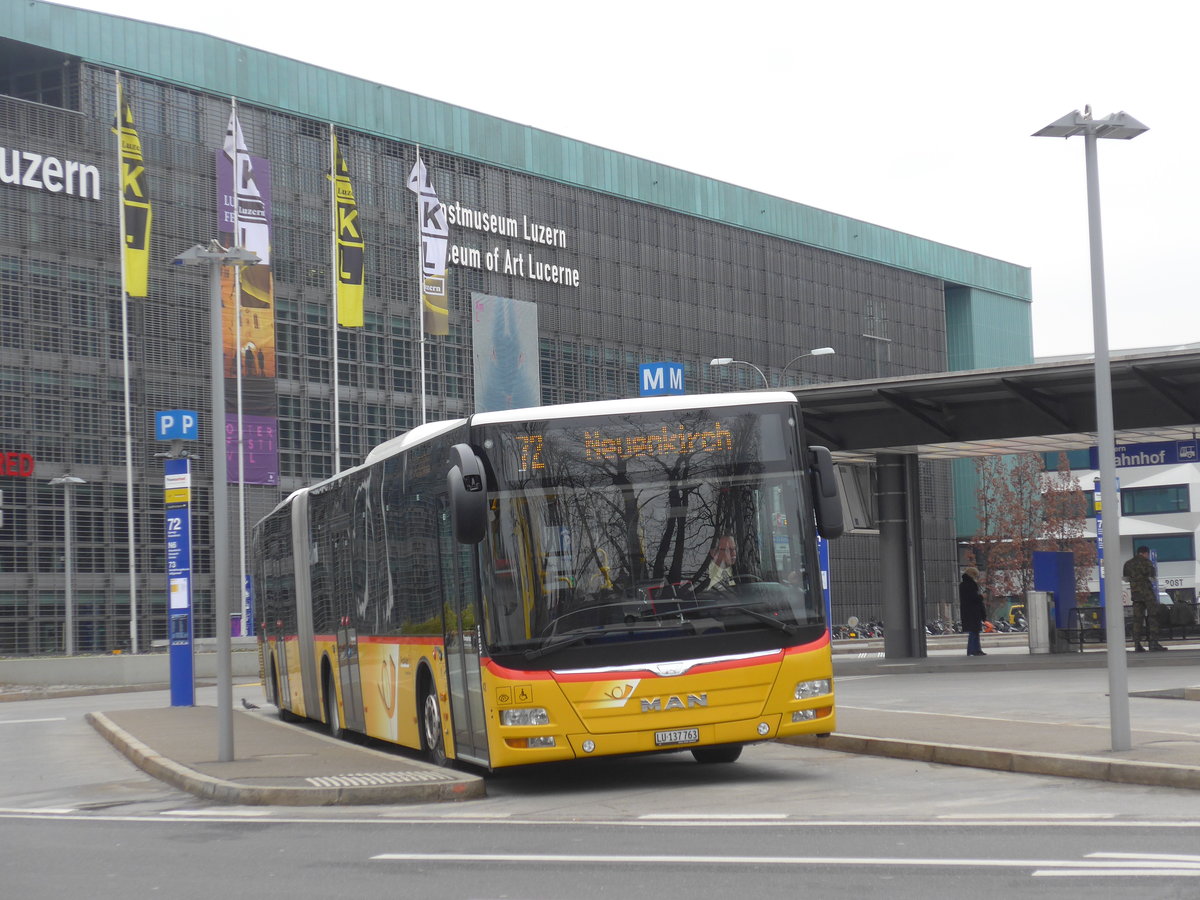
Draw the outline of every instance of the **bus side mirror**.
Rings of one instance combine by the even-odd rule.
[[[456,444],[451,449],[451,467],[447,476],[452,528],[455,539],[463,544],[478,544],[486,533],[487,515],[486,477],[482,463],[468,444]]]
[[[839,495],[838,484],[830,451],[824,446],[809,446],[811,488],[815,509],[818,532],[826,539],[833,539],[842,535],[844,530],[843,512]]]

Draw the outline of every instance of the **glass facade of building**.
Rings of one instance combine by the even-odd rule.
[[[946,281],[927,272],[849,255],[580,184],[566,183],[422,144],[421,156],[449,218],[449,333],[424,343],[426,418],[458,417],[475,410],[473,310],[487,296],[534,303],[542,404],[636,396],[642,362],[682,363],[686,392],[755,389],[763,382],[751,366],[710,367],[713,356],[750,361],[775,385],[945,371],[949,366]],[[78,651],[107,651],[129,645],[129,538],[126,511],[123,339],[113,69],[60,52],[0,38],[0,336],[0,451],[29,453],[37,462],[35,477],[3,479],[4,524],[0,532],[0,655],[61,649],[64,599],[63,494],[47,480],[67,471],[87,481],[73,490],[73,562]],[[329,124],[245,96],[237,106],[249,153],[270,161],[278,485],[246,484],[246,522],[251,525],[291,490],[333,474],[336,439],[343,468],[361,462],[370,448],[421,421],[421,352],[417,273],[420,248],[416,196],[406,185],[417,156],[416,141],[336,123],[337,139],[350,168],[366,250],[365,325],[355,329],[333,328]],[[161,446],[154,438],[154,411],[189,408],[202,414],[198,457],[193,464],[193,582],[198,637],[213,634],[208,290],[204,270],[169,265],[178,252],[216,236],[218,190],[214,164],[230,117],[230,98],[150,77],[122,76],[141,142],[153,210],[149,297],[127,302],[139,625],[141,647],[167,637]],[[922,513],[929,603],[952,603],[955,582],[954,509],[949,466],[923,463]],[[850,535],[833,544],[834,618],[878,619],[882,593],[875,538]],[[66,191],[49,158],[98,172],[98,195]],[[837,355],[806,359],[782,372],[797,353],[832,345]],[[953,327],[970,331],[969,315],[957,314]],[[1019,320],[1029,302],[1013,297]]]

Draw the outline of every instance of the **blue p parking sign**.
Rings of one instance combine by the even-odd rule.
[[[169,410],[155,412],[155,440],[198,440],[198,416],[195,411],[187,410]]]

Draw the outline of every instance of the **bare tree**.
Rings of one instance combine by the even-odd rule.
[[[1060,455],[1057,472],[1047,475],[1040,454],[1029,453],[1011,457],[987,457],[976,460],[978,529],[970,545],[984,582],[993,597],[1023,595],[1033,588],[1033,553],[1038,550],[1066,550],[1075,553],[1076,593],[1086,590],[1088,574],[1096,559],[1094,544],[1084,536],[1087,497],[1071,474],[1065,453]]]
[[[1089,577],[1097,562],[1096,542],[1084,535],[1089,501],[1088,492],[1083,490],[1071,472],[1066,453],[1059,453],[1056,473],[1045,476],[1043,496],[1044,533],[1041,549],[1074,553],[1076,597],[1078,602],[1086,597]]]

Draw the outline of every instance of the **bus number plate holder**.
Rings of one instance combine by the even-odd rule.
[[[699,743],[699,730],[696,728],[680,729],[664,731],[659,731],[655,733],[655,746],[663,746]]]

